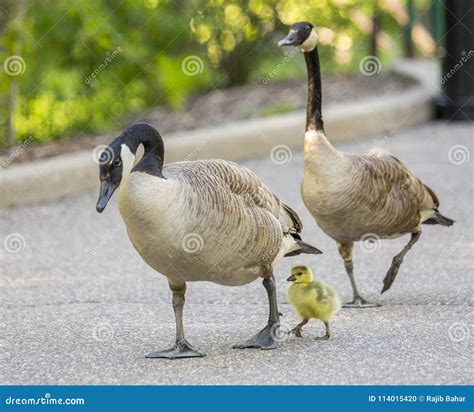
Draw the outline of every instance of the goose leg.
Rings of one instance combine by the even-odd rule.
[[[169,282],[170,289],[172,290],[173,295],[172,300],[176,324],[176,340],[174,346],[169,349],[151,353],[145,356],[148,358],[160,358],[175,359],[179,358],[202,357],[205,355],[195,350],[187,341],[184,336],[183,315],[183,310],[185,301],[186,283],[181,283],[177,284]]]
[[[236,349],[257,348],[262,349],[275,349],[278,345],[277,340],[281,334],[279,326],[279,314],[277,305],[276,288],[274,278],[272,274],[270,278],[264,278],[263,285],[267,292],[270,307],[269,314],[268,325],[256,335],[245,342],[241,344],[234,345],[233,348]]]
[[[324,323],[326,330],[326,334],[322,336],[319,336],[314,339],[318,340],[328,340],[330,337],[330,327],[328,322],[324,322]]]
[[[401,264],[406,254],[411,248],[419,239],[421,235],[421,231],[412,233],[410,240],[406,246],[402,250],[402,251],[393,258],[392,263],[383,281],[384,284],[381,293],[383,293],[389,289],[393,283],[398,273]]]
[[[353,273],[353,261],[352,263],[353,248],[354,242],[347,243],[349,244],[344,244],[338,243],[338,249],[340,254],[344,261],[344,265],[351,284],[352,289],[353,293],[353,300],[349,302],[343,304],[342,307],[347,308],[368,308],[382,306],[376,303],[371,303],[365,300],[360,294],[357,287]]]
[[[308,323],[308,319],[303,319],[297,326],[289,332],[295,334],[295,336],[301,338],[302,336],[302,327]]]

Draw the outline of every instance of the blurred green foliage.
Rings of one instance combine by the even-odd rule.
[[[323,41],[321,48],[324,71],[349,70],[357,66],[360,58],[369,52],[368,34],[352,21],[351,13],[356,10],[371,18],[375,1],[349,0],[127,0],[122,1],[108,0],[3,0],[0,6],[0,62],[5,62],[9,56],[20,55],[24,62],[24,72],[14,76],[0,69],[0,126],[3,134],[13,84],[18,90],[13,118],[19,142],[32,134],[38,142],[66,138],[77,134],[122,128],[120,120],[125,115],[156,105],[165,103],[178,110],[182,108],[189,96],[216,87],[226,87],[253,81],[260,82],[285,56],[275,43],[287,30],[287,25],[299,20],[310,20],[320,28]],[[295,59],[275,74],[274,81],[304,73],[302,59]],[[384,32],[397,33],[400,27],[388,14],[383,20]]]

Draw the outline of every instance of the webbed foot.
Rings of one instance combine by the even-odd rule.
[[[206,356],[206,355],[197,351],[185,340],[180,340],[182,341],[177,341],[173,347],[169,349],[161,351],[153,352],[147,355],[146,354],[146,358],[157,358],[176,359],[183,358],[202,357]]]
[[[290,333],[294,334],[296,337],[301,338],[302,338],[301,327],[298,327],[298,326],[293,329],[292,329]]]
[[[248,340],[241,344],[234,345],[232,348],[235,349],[241,349],[254,348],[267,350],[274,349],[278,346],[278,341],[283,339],[280,335],[287,333],[280,330],[280,323],[276,323],[272,325],[269,324],[256,335]]]
[[[369,308],[380,307],[381,305],[382,304],[368,302],[363,298],[359,296],[354,298],[351,302],[349,302],[342,304],[343,309],[344,308]]]
[[[330,339],[330,335],[326,334],[326,335],[316,337],[315,340],[326,340]]]

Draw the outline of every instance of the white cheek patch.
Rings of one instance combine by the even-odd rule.
[[[135,159],[135,155],[134,155],[126,144],[122,144],[121,147],[121,151],[120,155],[122,160],[123,169],[122,176],[124,176],[130,173],[134,165]]]
[[[314,27],[311,31],[310,35],[308,37],[299,47],[303,52],[308,52],[313,51],[317,44],[318,43],[319,37]]]
[[[140,143],[136,151],[135,156],[134,166],[143,158],[144,152],[144,145]]]

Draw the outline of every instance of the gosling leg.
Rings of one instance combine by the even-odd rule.
[[[378,307],[382,305],[375,303],[371,303],[365,300],[360,294],[357,287],[353,273],[353,264],[352,259],[354,242],[351,242],[347,244],[342,244],[338,243],[338,249],[340,254],[344,261],[344,265],[351,284],[353,295],[353,300],[349,302],[343,304],[342,307],[347,308],[367,308]]]
[[[410,240],[406,246],[402,249],[402,251],[393,258],[392,263],[383,281],[383,287],[381,293],[383,293],[389,289],[393,283],[398,273],[401,264],[406,254],[411,248],[419,239],[421,235],[421,231],[411,234]]]
[[[151,353],[145,356],[148,358],[159,358],[176,359],[181,358],[202,357],[206,355],[197,351],[186,341],[184,333],[183,318],[183,311],[185,300],[186,285],[184,282],[178,284],[169,282],[170,290],[171,288],[173,294],[172,301],[175,315],[176,329],[176,338],[174,346],[169,349]]]
[[[302,327],[307,324],[309,320],[307,319],[303,319],[297,326],[290,331],[290,333],[295,334],[295,336],[301,338],[302,336]]]
[[[324,322],[324,323],[326,330],[326,334],[322,336],[314,338],[317,340],[328,340],[330,337],[330,329],[329,322]]]
[[[269,316],[267,326],[256,335],[245,342],[241,344],[234,345],[233,348],[236,349],[257,348],[262,349],[275,349],[278,345],[278,340],[283,338],[281,336],[278,307],[277,304],[276,289],[274,277],[272,276],[263,279],[263,285],[267,292],[269,303]]]

